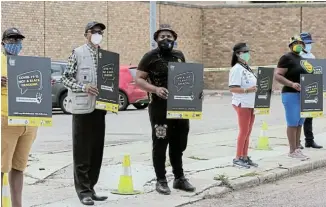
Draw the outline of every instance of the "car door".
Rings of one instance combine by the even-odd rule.
[[[52,94],[52,103],[56,103],[56,105],[59,101],[59,97],[62,90],[63,85],[61,80],[64,69],[64,64],[52,62],[51,65],[51,76]]]
[[[131,77],[132,75],[132,80],[129,84],[128,86],[130,93],[129,101],[131,104],[141,100],[145,100],[149,97],[147,97],[147,92],[146,92],[141,89],[135,84],[135,80],[137,69],[137,67],[130,67],[129,70]]]

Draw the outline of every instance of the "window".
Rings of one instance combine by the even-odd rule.
[[[137,77],[136,76],[137,68],[135,67],[131,68],[129,68],[130,73],[133,78]]]
[[[62,68],[61,64],[56,63],[52,63],[51,66],[51,75],[54,76],[61,76],[63,72],[63,66]]]

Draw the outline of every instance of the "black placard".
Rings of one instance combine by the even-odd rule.
[[[255,114],[269,114],[270,112],[270,108],[272,91],[274,72],[274,68],[270,68],[260,67],[258,68],[257,83],[257,91],[255,97],[255,103],[254,107],[255,111]]]
[[[321,74],[322,72],[323,76],[323,88],[324,98],[326,98],[326,59],[306,59],[306,61],[307,61],[313,66],[314,70],[314,74]]]
[[[98,58],[97,81],[97,86],[99,91],[99,95],[97,97],[96,104],[96,108],[99,109],[113,112],[117,113],[119,109],[119,67],[120,69],[119,60],[119,55],[120,54],[100,49],[98,51]]]
[[[168,66],[168,89],[169,93],[167,103],[167,119],[202,119],[202,102],[201,95],[203,91],[203,69],[204,69],[202,64],[190,63],[170,62]]]
[[[12,125],[19,126],[23,125],[28,126],[52,126],[52,118],[51,75],[51,59],[43,57],[17,56],[7,56],[7,63],[8,85],[8,125]]]
[[[323,79],[322,74],[301,74],[300,76],[301,94],[300,92],[301,98],[301,116],[302,118],[311,117],[319,117],[323,116]]]

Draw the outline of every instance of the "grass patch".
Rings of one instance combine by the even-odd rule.
[[[255,172],[254,172],[251,172],[247,173],[239,176],[242,177],[252,177],[257,176],[260,174]]]
[[[225,186],[231,189],[233,189],[233,188],[229,180],[228,176],[227,176],[223,174],[222,175],[218,175],[214,177],[214,180],[221,181],[221,184],[218,186]]]
[[[200,158],[195,156],[192,156],[188,157],[188,158],[196,160],[208,160],[210,159],[204,158]]]

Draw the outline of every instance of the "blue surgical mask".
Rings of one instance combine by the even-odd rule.
[[[305,52],[306,50],[309,54],[310,53],[312,48],[312,44],[306,44],[305,47]]]
[[[7,43],[9,44],[5,43],[4,46],[4,47],[7,53],[11,55],[18,55],[19,53],[22,49],[22,43],[20,42],[16,43],[9,43],[11,44]]]

